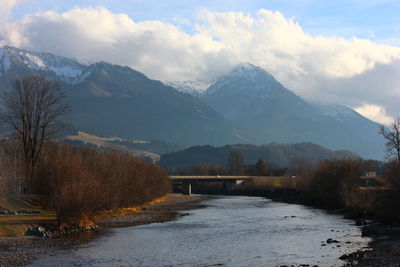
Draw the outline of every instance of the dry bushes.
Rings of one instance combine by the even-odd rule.
[[[312,170],[302,174],[297,183],[297,189],[302,192],[316,204],[331,207],[336,207],[349,208],[358,213],[374,215],[382,219],[392,221],[396,220],[400,222],[400,163],[393,161],[386,163],[385,168],[385,182],[382,186],[360,187],[360,174],[359,162],[348,160],[340,161],[327,161],[319,162],[316,167]]]
[[[49,205],[56,209],[60,222],[75,223],[88,222],[99,210],[127,207],[140,204],[166,194],[170,191],[170,183],[166,172],[154,164],[147,163],[130,155],[113,152],[105,152],[90,148],[73,148],[67,145],[58,143],[52,143],[47,146],[43,152],[33,183],[33,190],[37,193],[44,195]]]
[[[15,194],[23,192],[23,182],[25,178],[24,171],[24,165],[23,161],[19,155],[19,149],[14,139],[10,139],[8,140],[2,140],[0,143],[0,191],[3,192],[3,195],[8,194]]]
[[[351,160],[335,160],[333,161],[320,161],[314,169],[303,174],[301,176],[298,181],[298,189],[305,192],[316,204],[333,207],[341,207],[349,205],[356,190],[359,184],[360,171],[358,162]]]

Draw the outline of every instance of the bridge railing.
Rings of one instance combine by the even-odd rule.
[[[196,179],[200,180],[213,179],[211,180],[219,179],[223,180],[224,179],[230,180],[234,179],[239,180],[244,179],[242,180],[251,179],[260,179],[283,178],[283,177],[263,176],[233,176],[235,175],[229,176],[222,176],[218,175],[210,176],[202,176],[196,175],[198,176],[193,176],[189,175],[185,176],[181,175],[183,176],[169,176],[170,179],[175,180],[187,180],[191,179],[196,180]]]

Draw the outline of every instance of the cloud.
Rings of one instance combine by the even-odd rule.
[[[384,125],[389,125],[394,121],[393,117],[387,115],[385,110],[382,106],[371,104],[365,104],[361,106],[354,109],[356,110],[356,111],[364,116],[369,118],[374,121],[375,121]]]
[[[41,12],[25,16],[20,21],[0,24],[0,45],[7,44],[24,48],[51,52],[91,62],[102,60],[117,64],[126,65],[143,72],[153,78],[163,80],[179,80],[212,79],[224,73],[237,63],[247,62],[260,66],[273,74],[286,86],[305,98],[315,101],[332,102],[360,107],[365,103],[372,103],[382,106],[391,114],[400,114],[400,109],[395,103],[400,101],[399,73],[400,47],[379,44],[372,41],[355,37],[349,39],[338,37],[313,36],[304,32],[301,26],[292,18],[286,18],[279,12],[274,12],[262,9],[255,14],[249,14],[241,12],[213,12],[204,9],[200,11],[194,23],[194,32],[189,34],[173,24],[155,20],[137,22],[125,14],[114,13],[103,7],[77,8],[61,13],[53,11]]]
[[[8,20],[11,16],[12,14],[12,10],[15,6],[21,2],[25,1],[26,0],[2,0],[0,6],[0,22],[4,22],[3,23]]]

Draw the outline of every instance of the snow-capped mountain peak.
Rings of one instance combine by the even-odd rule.
[[[55,77],[60,80],[69,83],[73,83],[82,73],[86,66],[74,60],[48,53],[38,52],[34,52],[12,47],[8,46],[0,47],[0,76],[2,76],[12,68],[15,68],[15,71],[23,76],[30,70],[37,72],[41,72],[49,76]]]
[[[254,65],[248,63],[244,63],[236,66],[226,75],[221,77],[207,89],[206,94],[210,95],[222,89],[227,90],[228,89],[230,93],[236,93],[243,94],[255,97],[260,97],[264,98],[278,93],[279,94],[285,90],[281,84],[269,73],[263,69]]]

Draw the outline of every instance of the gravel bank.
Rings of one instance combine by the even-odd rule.
[[[349,263],[345,266],[351,266],[370,267],[375,266],[396,267],[400,266],[400,238],[398,233],[384,233],[378,233],[378,235],[370,236],[375,239],[369,244],[370,250],[362,250],[349,254],[342,256],[342,259]],[[379,225],[378,228],[382,228]]]

